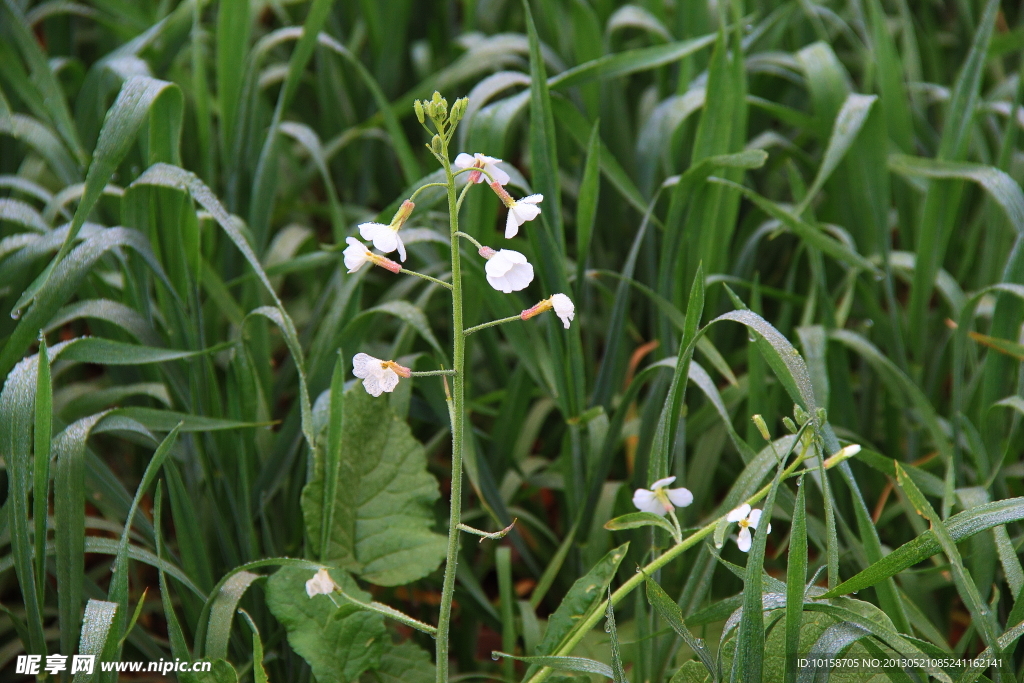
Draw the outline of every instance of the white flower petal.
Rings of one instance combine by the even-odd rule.
[[[392,393],[397,386],[400,378],[396,372],[390,368],[384,369],[379,379],[380,385],[384,392]]]
[[[375,358],[365,353],[358,353],[353,358],[353,374],[359,378],[364,378],[373,374],[378,374],[374,371],[380,368],[380,359]]]
[[[392,229],[389,225],[385,225],[377,223],[364,223],[359,226],[361,236],[365,239],[372,241],[374,247],[384,253],[389,253],[397,249],[399,240],[396,230]]]
[[[343,252],[344,262],[349,274],[358,271],[367,261],[367,250],[366,246],[353,237],[349,237],[345,240],[349,245]]]
[[[511,181],[510,175],[493,163],[485,165],[485,169],[497,183],[503,186]],[[486,177],[482,177],[478,182],[486,181]]]
[[[542,194],[534,194],[523,198],[518,202],[529,204],[537,204],[542,202],[544,198]]]
[[[407,255],[404,243],[396,230],[395,232],[395,238],[401,262],[406,262]]]
[[[670,476],[656,481],[651,484],[651,489],[656,489],[665,487],[671,484],[676,480],[676,476]],[[554,297],[552,297],[553,301],[554,304]],[[556,311],[557,314],[557,308]]]
[[[688,507],[693,501],[693,494],[687,488],[676,488],[674,489],[668,489],[666,492],[670,501],[677,507]]]
[[[330,595],[334,591],[335,585],[326,568],[320,568],[318,572],[309,580],[305,584],[307,595],[311,598],[319,594]]]
[[[554,310],[556,314],[562,321],[565,329],[569,329],[570,323],[574,317],[574,305],[570,298],[566,295],[561,293],[555,293],[550,299]]]
[[[379,397],[384,390],[384,388],[381,384],[379,375],[369,375],[363,379],[363,385],[368,394],[375,397]]]
[[[762,509],[755,509],[751,510],[747,518],[749,525],[754,528],[757,528],[761,518],[762,514]]]
[[[505,279],[509,285],[512,291],[520,291],[526,288],[534,280],[534,269],[532,265],[527,262],[522,264],[517,264],[505,275]]]
[[[472,156],[466,153],[461,153],[456,156],[453,165],[460,170],[476,165],[476,155]]]
[[[505,293],[522,290],[530,284],[534,277],[534,268],[519,251],[501,249],[485,263],[485,270],[488,282],[496,289]]]
[[[513,205],[509,211],[513,214],[518,225],[536,218],[541,213],[541,209],[534,204],[528,203],[524,203],[523,199]]]
[[[770,523],[769,523],[766,528],[765,533],[771,533],[772,528]]]
[[[491,165],[502,162],[502,159],[497,158],[482,154],[483,153],[475,153],[474,156],[475,160],[486,166],[487,165]]]
[[[656,514],[663,517],[666,513],[664,506],[658,501],[655,493],[651,490],[640,488],[635,491],[633,498],[633,503],[636,508],[641,511]]]
[[[737,540],[737,545],[740,550],[744,552],[749,552],[751,545],[751,534],[748,528],[744,527],[739,532]]]
[[[521,223],[516,221],[515,213],[510,209],[508,212],[506,221],[505,238],[510,239],[516,236],[518,232],[518,227]]]
[[[726,518],[728,522],[738,522],[746,518],[752,508],[747,504],[745,503],[729,512]]]

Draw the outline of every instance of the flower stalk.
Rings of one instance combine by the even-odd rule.
[[[459,199],[456,195],[456,187],[448,152],[448,139],[443,130],[438,133],[441,140],[440,160],[445,173],[449,214],[451,254],[453,329],[453,352],[454,374],[452,378],[451,410],[452,428],[452,465],[451,496],[447,551],[436,637],[436,682],[444,683],[448,682],[450,623],[459,549],[462,499],[465,398],[465,335],[463,319],[463,299],[458,221]]]

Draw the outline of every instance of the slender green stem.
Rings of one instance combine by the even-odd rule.
[[[417,188],[412,194],[409,199],[409,201],[413,201],[420,192],[428,188],[435,187],[447,187],[447,183],[436,182],[432,183],[427,183]]]
[[[401,268],[400,273],[416,276],[442,286],[450,290],[453,290],[453,285],[425,274],[403,268]]]
[[[432,371],[412,371],[411,374],[414,377],[439,376],[447,376],[456,375],[455,370],[436,370]]]
[[[469,335],[486,328],[495,326],[514,321],[521,321],[521,315],[517,315],[506,318],[495,320],[472,327],[464,330],[464,336],[469,336]]]
[[[470,235],[461,231],[456,232],[456,236],[467,239],[475,245],[479,249],[483,248],[483,246],[480,242]]]
[[[467,183],[459,195],[458,199],[456,203],[456,212],[460,211],[463,202],[469,191],[475,183]]]
[[[450,226],[452,288],[453,304],[453,354],[454,370],[451,412],[452,430],[452,472],[450,514],[447,552],[436,638],[436,683],[447,683],[449,664],[449,634],[460,538],[463,457],[465,380],[465,338],[463,320],[463,302],[461,272],[460,247],[458,237],[458,205],[454,178],[448,156],[448,141],[444,139],[441,157],[446,177]]]
[[[618,603],[632,591],[643,583],[644,579],[663,567],[687,550],[695,546],[705,538],[713,534],[721,518],[718,517],[649,563],[620,586],[610,597],[613,605]],[[607,607],[607,599],[592,611],[586,619],[576,625],[564,645],[553,654],[557,656],[569,655],[587,633],[604,617]],[[549,677],[554,671],[548,667],[542,667],[526,683],[539,683]],[[805,458],[806,451],[783,471],[780,481],[790,477]],[[745,502],[752,505],[759,501],[767,495],[772,485],[770,481]]]

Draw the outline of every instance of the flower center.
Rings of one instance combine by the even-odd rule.
[[[744,518],[746,519],[741,519],[738,523],[740,527],[745,528],[746,528],[750,527],[750,523],[749,519]]]
[[[659,487],[654,492],[656,497],[661,503],[665,508],[668,511],[673,509],[673,506],[669,498],[665,488]]]

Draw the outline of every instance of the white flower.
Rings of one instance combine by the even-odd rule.
[[[735,522],[739,524],[740,528],[737,541],[737,545],[742,552],[749,552],[751,545],[751,528],[757,529],[762,515],[762,509],[751,509],[750,505],[745,503],[727,514],[726,518],[728,522]],[[771,525],[769,521],[765,533],[771,533]]]
[[[561,293],[553,294],[550,300],[553,308],[556,314],[562,321],[565,329],[569,329],[570,323],[574,317],[574,305],[570,298],[566,295]]]
[[[327,568],[321,567],[311,580],[308,580],[305,585],[307,594],[310,598],[320,594],[329,595],[333,593],[335,589],[335,584],[328,572]]]
[[[480,153],[471,154],[461,153],[454,159],[454,166],[460,170],[473,167],[482,169],[490,175],[490,179],[479,171],[469,173],[468,182],[489,182],[493,181],[503,186],[510,181],[510,176],[495,165],[503,161]]]
[[[537,206],[543,199],[543,195],[537,194],[533,194],[518,200],[513,200],[508,206],[505,235],[506,239],[510,239],[516,236],[519,226],[526,222],[534,219],[541,213],[541,209]]]
[[[676,507],[687,507],[693,502],[693,495],[687,488],[668,489],[667,487],[677,479],[674,475],[654,482],[651,486],[651,490],[641,488],[636,490],[633,497],[633,503],[640,511],[652,513],[661,516],[665,515]]]
[[[369,262],[384,268],[396,274],[401,271],[401,266],[396,262],[392,261],[381,255],[372,253],[363,243],[353,237],[349,237],[345,239],[348,245],[343,253],[345,266],[347,267],[349,273],[353,273],[357,271],[365,264]]]
[[[406,252],[404,244],[398,232],[398,230],[390,225],[370,222],[359,225],[360,234],[364,239],[372,242],[375,248],[384,253],[389,253],[398,250],[401,262],[406,260]]]
[[[349,245],[343,252],[345,265],[348,269],[349,274],[357,271],[366,263],[370,260],[371,253],[365,245],[353,237],[348,237],[345,242]]]
[[[362,379],[365,390],[374,397],[378,397],[384,392],[390,393],[396,388],[400,377],[411,377],[411,371],[393,361],[384,361],[364,353],[359,353],[353,359],[353,374],[357,377]]]
[[[497,290],[508,293],[525,289],[532,281],[534,277],[534,271],[533,267],[522,253],[512,250],[501,249],[489,258],[485,266],[486,277],[488,282]]]

